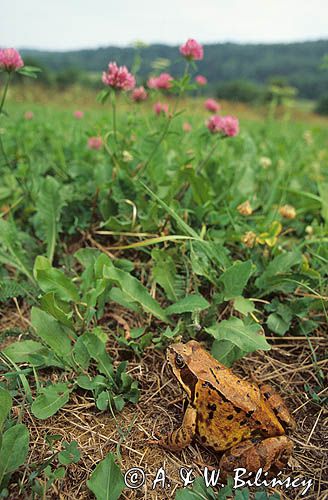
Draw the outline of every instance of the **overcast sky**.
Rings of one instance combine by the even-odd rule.
[[[0,47],[7,46],[56,50],[74,49],[113,45],[127,45],[139,40],[149,43],[160,42],[171,44],[179,44],[190,36],[204,43],[209,42],[235,41],[240,42],[285,42],[328,38],[328,0],[136,0],[2,0],[0,11]]]

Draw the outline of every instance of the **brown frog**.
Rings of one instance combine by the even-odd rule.
[[[295,423],[281,397],[268,385],[258,386],[240,378],[210,355],[198,342],[192,340],[185,344],[179,343],[171,345],[167,351],[167,358],[174,374],[188,395],[189,404],[186,410],[181,427],[161,439],[159,444],[171,450],[180,450],[189,445],[194,437],[198,436],[203,444],[218,452],[225,452],[220,461],[221,477],[225,477],[238,467],[243,467],[250,471],[257,471],[261,466],[264,472],[269,471],[273,472],[282,469],[287,463],[293,449],[292,441],[285,435],[285,428],[294,429]]]

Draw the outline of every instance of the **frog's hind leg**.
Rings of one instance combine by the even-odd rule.
[[[296,426],[296,422],[290,413],[285,403],[282,398],[268,383],[264,385],[260,386],[260,390],[267,403],[271,408],[274,413],[284,428],[287,428],[291,430],[294,430]]]
[[[173,451],[178,451],[188,446],[191,442],[195,434],[196,426],[197,410],[189,405],[184,415],[183,421],[181,427],[161,438],[158,444],[163,447]]]
[[[293,448],[293,442],[286,436],[279,436],[277,437],[267,438],[257,442],[249,439],[240,443],[229,450],[223,455],[220,461],[221,478],[224,479],[229,475],[234,475],[234,469],[242,467],[249,472],[255,472],[262,468],[264,473],[268,471],[274,474],[281,470],[287,465],[289,457],[291,456]]]

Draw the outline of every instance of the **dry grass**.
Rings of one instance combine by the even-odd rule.
[[[13,410],[16,415],[23,412],[23,420],[29,428],[31,436],[30,453],[28,461],[12,479],[9,498],[13,500],[30,498],[31,491],[28,482],[29,474],[49,458],[59,449],[62,440],[76,440],[81,451],[81,461],[68,467],[65,479],[55,483],[48,492],[46,499],[79,500],[93,498],[86,485],[86,481],[98,461],[105,457],[108,452],[118,453],[121,458],[120,464],[123,471],[135,466],[143,467],[147,475],[147,482],[141,490],[125,490],[123,497],[129,499],[160,499],[173,498],[177,488],[182,486],[177,472],[182,466],[192,467],[196,475],[200,474],[204,464],[218,468],[219,457],[204,448],[196,442],[181,453],[168,452],[148,442],[160,434],[177,427],[182,420],[184,395],[165,365],[164,353],[149,348],[141,360],[133,358],[129,364],[129,372],[139,381],[141,396],[138,405],[127,405],[120,415],[113,416],[108,412],[99,413],[89,395],[82,391],[72,394],[70,403],[53,417],[45,421],[35,419],[26,406],[18,402]],[[298,424],[297,429],[292,438],[295,444],[295,453],[284,476],[314,478],[314,487],[305,496],[301,497],[302,488],[287,490],[287,494],[282,493],[282,498],[302,498],[323,500],[328,497],[328,413],[326,409],[313,401],[304,390],[304,384],[317,385],[317,370],[327,370],[328,360],[323,358],[328,343],[323,331],[310,338],[312,347],[320,361],[315,366],[309,345],[301,337],[287,337],[276,339],[274,347],[269,353],[259,352],[248,356],[235,364],[234,370],[242,376],[262,382],[270,382],[288,402]],[[156,472],[160,466],[165,468],[167,480],[172,487],[164,491],[158,488],[154,491],[150,488]],[[123,359],[127,352],[118,346],[110,335],[108,350],[117,359]],[[51,451],[45,439],[48,434],[58,434],[62,436]],[[23,327],[19,313],[14,309],[8,317],[15,318]],[[40,375],[56,379],[58,375],[45,372]],[[115,324],[115,318],[111,318],[110,323]],[[3,324],[5,315],[0,319]],[[55,458],[53,464],[58,464]]]
[[[27,85],[23,87],[14,87],[9,90],[9,99],[17,104],[23,104],[25,109],[36,104],[47,105],[48,108],[55,107],[61,109],[75,109],[80,107],[84,110],[100,111],[104,112],[104,107],[96,101],[97,90],[88,89],[77,85],[64,89],[59,92],[57,88],[51,89],[36,85],[33,81],[33,86]],[[327,117],[316,114],[312,111],[312,106],[301,102],[297,102],[288,108],[282,108],[277,111],[280,118],[283,118],[287,114],[290,120],[306,123],[309,125],[327,125],[328,121]],[[263,121],[263,117],[267,115],[268,111],[267,107],[260,105],[250,105],[236,102],[220,100],[223,112],[238,116],[242,120],[248,120]],[[180,101],[181,108],[190,108],[190,103],[192,102],[193,115],[197,115],[207,117],[208,115],[204,108],[204,101],[207,97],[199,97],[195,98],[187,98]],[[147,113],[152,106],[150,103],[145,103],[140,111]],[[122,109],[130,107],[129,101],[124,98],[120,104]]]

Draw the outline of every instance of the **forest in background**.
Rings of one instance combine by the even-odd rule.
[[[328,51],[328,39],[308,42],[285,44],[252,44],[218,43],[204,46],[206,58],[198,63],[198,73],[202,74],[207,77],[209,81],[208,92],[213,93],[220,89],[223,94],[237,83],[243,82],[246,86],[245,93],[255,94],[265,85],[272,80],[279,81],[296,88],[298,96],[302,98],[316,100],[328,93],[328,73],[322,66],[323,60]],[[177,54],[177,47],[159,44],[145,46],[141,44],[124,48],[111,46],[94,49],[60,52],[54,52],[23,49],[22,54],[24,59],[43,68],[43,82],[50,84],[56,81],[64,85],[68,82],[77,81],[88,84],[97,83],[93,77],[94,73],[105,69],[111,60],[124,64],[138,72],[140,83],[146,81],[148,74],[165,69],[175,75],[181,74],[184,68]]]

